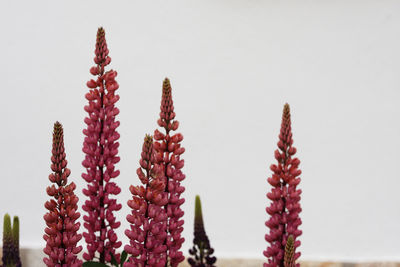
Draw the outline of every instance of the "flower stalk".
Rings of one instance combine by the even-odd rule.
[[[105,67],[110,64],[111,60],[105,37],[105,32],[103,28],[98,28],[94,62],[97,64],[90,69],[90,73],[96,77],[87,82],[89,91],[85,96],[88,101],[88,105],[84,108],[88,115],[84,120],[88,127],[83,130],[85,137],[83,145],[83,151],[85,154],[85,158],[82,164],[86,169],[86,173],[82,173],[82,178],[88,183],[87,188],[83,190],[84,195],[88,197],[82,208],[87,214],[83,217],[86,230],[83,234],[87,245],[87,251],[83,255],[85,260],[90,261],[94,259],[101,263],[110,263],[113,255],[119,263],[120,254],[115,252],[122,244],[118,239],[115,231],[120,225],[113,213],[120,210],[122,205],[117,203],[116,199],[111,196],[119,194],[121,190],[113,180],[119,175],[120,171],[115,169],[115,165],[121,159],[117,156],[119,144],[117,141],[120,136],[116,130],[120,123],[116,121],[116,117],[119,113],[119,109],[115,107],[115,103],[119,100],[119,96],[115,93],[119,86],[115,79],[117,72],[113,70],[105,71]]]
[[[296,252],[296,248],[300,247],[300,241],[296,239],[301,235],[302,231],[297,228],[302,224],[299,215],[301,211],[300,200],[301,189],[296,189],[301,180],[299,176],[301,172],[298,167],[300,163],[299,159],[294,157],[296,149],[293,145],[291,126],[290,106],[286,103],[283,110],[281,129],[279,137],[278,148],[275,152],[275,157],[278,163],[273,165],[269,168],[273,171],[272,177],[268,178],[268,182],[272,187],[271,192],[267,193],[267,198],[271,200],[270,206],[266,208],[266,212],[271,216],[265,224],[270,229],[269,233],[265,235],[265,240],[270,243],[269,247],[264,251],[264,256],[268,258],[268,262],[264,263],[264,267],[284,267],[284,261],[285,246],[290,235],[292,235],[294,240],[294,261],[300,257],[300,252]]]
[[[183,135],[179,133],[171,134],[178,129],[179,123],[175,118],[170,81],[166,78],[163,83],[162,94],[160,117],[157,124],[166,131],[163,133],[156,129],[154,133],[154,148],[156,152],[156,161],[162,168],[164,175],[165,191],[168,197],[168,203],[164,205],[167,216],[166,225],[167,237],[164,242],[167,248],[167,255],[168,261],[165,266],[169,265],[175,267],[184,260],[183,252],[180,250],[184,239],[181,235],[183,228],[184,221],[182,217],[184,213],[181,207],[185,200],[181,195],[185,189],[181,184],[185,177],[181,170],[184,165],[184,160],[180,157],[185,150],[180,144],[183,139]]]
[[[137,186],[130,186],[130,192],[134,195],[132,199],[128,201],[128,205],[133,211],[126,217],[130,225],[130,230],[125,231],[126,236],[130,239],[130,244],[124,247],[125,251],[131,255],[127,263],[125,263],[124,267],[149,266],[163,266],[167,263],[165,239],[166,239],[166,222],[167,216],[164,207],[168,202],[167,193],[163,191],[165,190],[164,176],[162,168],[159,164],[155,163],[155,152],[153,148],[153,137],[146,134],[142,150],[140,162],[140,166],[137,170],[137,174],[139,179],[143,185]]]
[[[192,249],[189,249],[189,254],[193,256],[188,259],[188,263],[193,267],[215,267],[216,257],[211,255],[214,253],[214,249],[211,248],[209,239],[205,231],[203,220],[201,204],[200,198],[197,194],[195,201],[195,207],[194,230],[194,234],[193,245]]]
[[[62,126],[58,121],[54,125],[51,163],[51,168],[53,172],[49,175],[49,179],[52,185],[47,187],[47,194],[52,198],[43,205],[49,211],[43,216],[46,223],[45,233],[43,237],[46,242],[46,246],[43,251],[47,255],[43,260],[47,267],[64,266],[78,267],[82,265],[82,261],[77,258],[77,254],[82,250],[82,246],[77,245],[82,236],[77,233],[80,227],[80,223],[75,221],[81,216],[77,209],[78,198],[74,193],[76,186],[72,181],[69,185],[68,180],[71,171],[67,168],[66,154],[64,149],[63,132]]]

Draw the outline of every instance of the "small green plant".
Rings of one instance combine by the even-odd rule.
[[[126,251],[123,251],[121,255],[120,262],[120,264],[119,264],[112,253],[110,253],[111,255],[111,266],[119,267],[123,267],[124,264],[127,258],[127,254]],[[91,261],[89,261],[83,263],[83,267],[108,267],[110,266],[103,263]]]
[[[5,214],[4,218],[3,231],[3,255],[2,257],[3,267],[22,267],[21,262],[19,254],[19,218],[16,216],[14,216],[13,221],[13,225],[11,225],[11,218],[9,214]]]

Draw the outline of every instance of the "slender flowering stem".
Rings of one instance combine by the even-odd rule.
[[[193,246],[189,251],[189,254],[193,256],[187,260],[192,267],[215,267],[216,257],[211,255],[214,253],[214,249],[210,245],[209,239],[205,231],[203,220],[201,204],[200,197],[196,195],[195,206],[194,233]]]
[[[119,263],[120,254],[117,254],[115,250],[123,244],[118,239],[115,231],[120,225],[113,213],[120,210],[122,205],[117,203],[116,199],[111,195],[118,195],[121,190],[112,179],[116,178],[119,174],[119,170],[115,170],[115,165],[121,159],[117,156],[119,143],[117,141],[120,136],[116,130],[120,123],[115,119],[119,111],[114,105],[120,98],[115,92],[119,87],[115,79],[117,72],[112,70],[105,71],[105,67],[111,62],[103,28],[98,28],[97,37],[94,62],[97,64],[90,69],[91,74],[95,76],[96,80],[93,79],[86,83],[90,90],[85,96],[89,103],[84,107],[89,116],[84,119],[87,126],[83,131],[85,137],[83,147],[83,151],[85,154],[85,160],[81,163],[86,169],[86,173],[81,174],[83,178],[88,184],[87,189],[83,190],[84,195],[89,198],[82,207],[87,214],[84,218],[86,231],[83,235],[87,244],[87,251],[83,256],[85,260],[89,261],[95,259],[102,263],[111,262],[112,258],[111,253]]]
[[[62,266],[80,267],[83,262],[77,258],[77,254],[82,250],[82,246],[77,245],[82,236],[76,232],[80,229],[80,223],[75,221],[81,216],[77,209],[78,197],[73,193],[76,187],[73,181],[68,185],[68,178],[70,174],[70,170],[66,167],[67,163],[63,139],[63,129],[61,123],[57,122],[54,125],[51,163],[51,168],[53,172],[49,175],[49,179],[54,185],[47,187],[47,194],[52,198],[45,203],[45,208],[49,211],[43,216],[47,226],[45,230],[44,240],[46,241],[46,246],[43,251],[47,255],[43,260],[48,267]]]
[[[184,260],[183,252],[180,250],[184,239],[181,235],[183,228],[184,221],[182,217],[184,213],[180,206],[186,201],[181,196],[185,189],[181,184],[185,177],[181,170],[184,165],[184,160],[180,157],[185,150],[180,144],[183,139],[182,134],[178,133],[172,135],[171,132],[178,129],[179,123],[175,118],[174,106],[173,105],[170,81],[166,78],[163,83],[160,118],[158,120],[158,125],[165,129],[165,134],[155,129],[154,136],[155,141],[154,148],[156,151],[156,162],[161,165],[164,173],[165,191],[168,195],[168,202],[164,207],[168,216],[167,221],[167,237],[164,243],[167,247],[168,261],[165,266],[169,265],[175,267]]]
[[[137,174],[143,186],[130,186],[130,190],[133,196],[128,202],[128,206],[132,209],[132,213],[127,216],[127,219],[130,224],[130,230],[126,230],[125,233],[130,240],[130,244],[125,246],[125,251],[131,255],[128,261],[123,265],[126,267],[148,266],[150,267],[163,266],[167,263],[166,252],[166,245],[163,244],[166,237],[166,213],[163,207],[168,201],[166,192],[164,192],[165,185],[162,167],[155,163],[155,152],[153,148],[153,139],[150,135],[146,135],[141,153],[140,166],[137,170]]]
[[[272,176],[268,179],[268,183],[272,186],[272,190],[266,195],[271,201],[270,206],[266,208],[267,213],[272,217],[265,223],[270,229],[269,233],[265,235],[265,240],[271,244],[264,252],[264,256],[268,258],[268,263],[264,263],[264,267],[284,267],[284,258],[285,246],[289,235],[292,235],[294,240],[294,252],[300,245],[300,241],[296,238],[301,235],[302,231],[297,228],[301,225],[301,220],[298,214],[301,212],[300,199],[301,190],[296,188],[301,179],[298,176],[302,173],[298,168],[300,163],[299,159],[293,157],[296,152],[296,148],[292,146],[293,142],[291,128],[290,108],[288,104],[285,104],[282,119],[281,129],[279,137],[278,148],[275,152],[275,157],[279,164],[269,167],[273,172]],[[300,252],[295,252],[293,260],[297,260],[300,256]]]

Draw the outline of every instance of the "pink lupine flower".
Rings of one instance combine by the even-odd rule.
[[[166,78],[163,83],[160,117],[157,124],[165,129],[165,133],[155,130],[153,139],[158,140],[154,144],[154,148],[157,152],[156,156],[156,160],[162,167],[164,175],[165,187],[165,191],[168,195],[168,202],[164,207],[167,213],[167,237],[164,243],[167,247],[167,255],[169,263],[172,267],[176,267],[184,258],[181,248],[184,238],[180,236],[183,229],[184,220],[182,218],[184,213],[180,207],[185,201],[181,196],[185,189],[181,184],[185,177],[181,170],[184,165],[184,160],[180,158],[185,149],[180,144],[183,139],[182,133],[171,134],[171,131],[177,131],[179,123],[175,118],[174,108],[172,99],[170,81]]]
[[[291,129],[290,108],[288,104],[284,105],[281,128],[279,137],[278,148],[275,152],[275,157],[279,164],[269,167],[273,172],[272,176],[268,179],[268,183],[272,186],[272,190],[266,195],[271,201],[270,206],[266,208],[266,212],[272,217],[264,224],[271,229],[269,233],[265,235],[265,240],[271,244],[264,252],[264,256],[268,258],[268,263],[264,263],[264,267],[284,267],[284,262],[285,246],[289,236],[293,235],[294,245],[294,262],[300,257],[300,252],[296,252],[296,248],[300,246],[300,241],[295,239],[303,233],[298,228],[301,224],[301,220],[298,214],[301,212],[300,199],[301,190],[296,188],[301,179],[298,176],[302,173],[298,168],[300,162],[298,158],[293,157],[296,152],[296,148],[292,146],[293,142]],[[300,265],[296,264],[297,267]]]
[[[68,185],[68,177],[70,174],[70,169],[66,168],[67,164],[66,155],[64,148],[63,135],[63,129],[61,123],[57,122],[54,125],[51,165],[51,168],[54,173],[50,174],[49,179],[54,185],[47,187],[47,194],[53,198],[45,203],[45,207],[48,211],[44,216],[47,226],[45,230],[44,240],[46,241],[46,246],[43,251],[47,255],[43,260],[48,267],[78,267],[82,266],[82,261],[77,258],[77,254],[82,250],[82,246],[77,246],[78,241],[83,237],[77,233],[80,227],[80,223],[75,221],[81,216],[77,210],[78,197],[73,193],[76,187],[73,181]]]
[[[120,226],[113,213],[121,209],[122,205],[117,203],[116,199],[111,197],[120,193],[120,189],[113,180],[119,175],[119,170],[115,170],[115,165],[121,159],[117,156],[119,143],[117,141],[120,136],[116,129],[120,123],[115,119],[120,110],[113,105],[119,100],[119,96],[115,92],[119,87],[115,79],[117,72],[112,70],[105,71],[105,67],[111,62],[103,28],[98,28],[94,62],[97,64],[90,69],[91,74],[97,77],[89,81],[87,85],[90,89],[85,97],[90,102],[84,108],[88,115],[84,120],[88,127],[83,130],[85,137],[83,145],[83,151],[86,155],[82,165],[86,168],[86,172],[81,175],[88,184],[87,188],[82,191],[89,198],[82,207],[87,214],[84,218],[84,226],[87,231],[83,233],[87,246],[87,251],[83,255],[84,259],[88,261],[96,258],[100,263],[111,262],[111,252],[115,257],[118,262],[120,254],[116,254],[115,249],[120,247],[122,244],[118,239],[114,230]]]
[[[127,220],[131,224],[130,229],[124,232],[130,240],[130,244],[124,247],[125,251],[132,256],[129,259],[124,265],[126,267],[143,267],[148,266],[153,267],[161,267],[165,266],[167,262],[166,253],[166,246],[164,243],[167,235],[166,230],[166,221],[167,217],[164,207],[168,202],[167,193],[163,191],[165,187],[162,167],[155,163],[155,152],[153,149],[153,139],[150,135],[146,135],[142,149],[141,158],[139,162],[141,167],[137,169],[137,174],[143,186],[130,186],[130,190],[133,196],[128,202],[128,206],[132,209],[132,213],[127,216]]]

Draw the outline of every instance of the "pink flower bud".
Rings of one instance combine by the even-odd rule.
[[[159,131],[160,130],[155,130],[154,135],[154,139],[158,141],[163,140],[165,137],[166,136]]]
[[[295,154],[296,152],[296,148],[294,147],[290,147],[288,151],[289,155],[291,156]]]
[[[99,70],[98,66],[93,66],[92,68],[91,66],[90,73],[93,75],[98,75],[99,74]]]
[[[96,80],[95,82],[92,78],[91,80],[87,82],[87,87],[92,88],[96,88],[97,86]]]
[[[175,121],[172,123],[171,130],[176,131],[177,130],[179,126],[179,122],[177,121]],[[174,114],[174,116],[172,118],[176,116]]]

